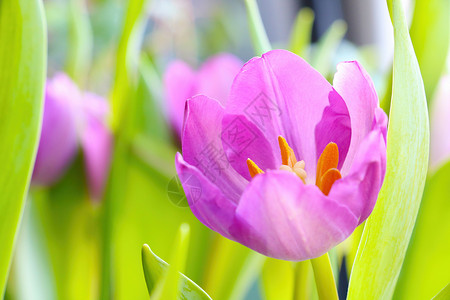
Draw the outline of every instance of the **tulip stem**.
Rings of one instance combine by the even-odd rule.
[[[328,253],[327,253],[319,257],[310,260],[313,268],[315,280],[316,282],[316,286],[320,300],[337,300],[338,296],[336,286],[333,275],[333,273]]]
[[[256,0],[245,0],[245,4],[247,9],[247,17],[249,25],[249,28],[253,46],[256,53],[256,55],[260,55],[271,50],[271,46],[264,27],[260,14],[257,4]]]

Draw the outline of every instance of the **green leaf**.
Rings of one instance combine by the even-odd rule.
[[[313,56],[311,60],[311,65],[320,72],[326,79],[331,72],[332,61],[338,47],[344,37],[347,30],[347,24],[342,20],[336,20],[325,33],[321,38],[318,43],[314,51]]]
[[[93,46],[93,37],[86,5],[85,0],[70,0],[68,9],[69,11],[69,37],[68,56],[66,69],[68,74],[82,87],[84,86],[88,77],[88,73],[91,62]]]
[[[450,1],[446,0],[415,0],[415,7],[410,32],[413,45],[423,77],[424,85],[429,102],[432,101],[432,96],[444,69],[449,47],[450,35]]]
[[[175,300],[178,298],[179,290],[180,274],[184,271],[186,263],[188,249],[190,229],[187,223],[180,224],[180,226],[175,239],[175,244],[172,252],[171,261],[172,264],[168,267],[164,275],[159,281],[157,285],[150,294],[150,298],[156,300]],[[182,284],[180,289],[184,290]]]
[[[125,18],[121,37],[118,46],[116,60],[116,68],[113,88],[111,96],[113,116],[112,124],[114,131],[119,130],[122,125],[123,120],[126,116],[128,108],[128,102],[130,90],[137,80],[137,75],[139,59],[139,55],[145,22],[144,15],[147,0],[129,0]]]
[[[262,283],[265,296],[265,300],[291,300],[294,294],[294,289],[295,273],[294,267],[292,262],[279,260],[271,258],[268,258],[265,263],[262,272]]]
[[[427,172],[429,149],[429,125],[425,94],[420,71],[409,36],[406,20],[401,4],[401,0],[392,0],[387,2],[391,10],[391,14],[394,31],[394,50],[393,87],[387,141],[387,169],[385,179],[372,215],[367,219],[351,274],[348,299],[391,299],[395,286],[403,262],[419,208]]]
[[[306,59],[307,51],[311,41],[312,28],[314,20],[314,13],[312,9],[305,7],[299,11],[294,24],[290,39],[289,50],[294,53]]]
[[[265,31],[263,23],[261,18],[256,0],[245,0],[247,11],[247,18],[249,25],[250,33],[252,42],[256,55],[261,55],[271,50],[271,46],[269,40]]]
[[[135,132],[134,114],[136,109],[137,95],[136,87],[137,83],[140,42],[143,38],[144,18],[146,0],[129,0],[122,32],[117,51],[114,83],[111,95],[112,115],[112,125],[115,136],[115,140],[111,168],[102,209],[102,253],[101,257],[102,263],[101,271],[100,298],[105,300],[112,298],[112,268],[113,260],[112,255],[115,230],[115,223],[117,223],[117,213],[119,204],[125,198],[127,185],[123,182],[128,182],[129,164],[129,144]]]
[[[0,239],[1,243],[0,260],[0,299],[3,295],[18,225],[20,221],[32,171],[40,132],[42,103],[46,69],[46,29],[43,14],[42,2],[37,0],[0,1],[0,139],[1,143],[0,152],[0,188],[1,192],[0,201]]]
[[[395,299],[430,299],[446,284],[450,281],[450,240],[445,237],[450,237],[450,203],[448,196],[450,192],[449,177],[450,179],[450,162],[448,162],[428,178],[425,188],[421,206],[413,234],[401,272],[395,294]]]
[[[183,224],[180,229],[177,239],[177,245],[174,249],[173,257],[175,260],[171,266],[170,266],[160,258],[153,253],[148,245],[144,244],[142,248],[142,261],[145,279],[147,284],[148,291],[152,299],[188,299],[192,300],[211,299],[198,285],[181,273],[177,271],[183,268],[187,254],[188,232],[186,229],[186,224]]]
[[[225,238],[216,233],[211,248],[209,252],[208,263],[205,273],[205,281],[202,285],[209,294],[215,299],[230,299],[234,300],[243,299],[247,290],[259,274],[264,262],[265,257],[240,244]],[[228,263],[232,260],[232,264]]]
[[[449,300],[450,298],[450,283],[440,291],[436,296],[431,299],[433,300]]]

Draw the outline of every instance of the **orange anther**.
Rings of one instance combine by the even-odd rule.
[[[317,164],[316,173],[316,186],[317,184],[320,188],[320,181],[323,175],[330,169],[337,168],[339,159],[339,152],[338,147],[335,143],[331,142],[325,147],[325,148],[320,156]]]
[[[321,178],[319,184],[317,184],[320,190],[326,195],[328,195],[330,191],[332,186],[336,180],[338,180],[342,178],[341,174],[339,170],[335,168],[332,168],[325,172],[325,173]]]
[[[249,171],[250,175],[252,178],[259,174],[263,174],[264,173],[251,159],[247,159],[247,164]]]
[[[278,140],[281,153],[282,163],[284,165],[286,165],[292,168],[295,164],[297,162],[293,149],[289,146],[287,142],[282,136],[278,136]]]

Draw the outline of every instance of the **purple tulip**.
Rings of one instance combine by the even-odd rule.
[[[42,125],[41,136],[32,178],[33,183],[39,185],[50,185],[60,178],[72,160],[77,150],[77,110],[81,97],[79,90],[66,74],[58,74],[52,79],[47,81],[45,92],[44,111]]]
[[[109,113],[109,105],[105,99],[90,93],[81,93],[78,88],[66,74],[57,74],[54,78],[47,81],[42,129],[40,141],[32,179],[33,184],[42,185],[51,185],[61,177],[75,156],[77,151],[79,140],[83,152],[87,179],[90,194],[93,199],[101,199],[105,182],[108,175],[111,154],[112,136],[106,124],[106,118]]]
[[[111,158],[112,140],[112,135],[108,127],[106,126],[107,118],[110,112],[109,103],[104,99],[96,95],[86,92],[83,103],[83,109],[84,121],[80,131],[81,146],[83,151],[85,167],[87,174],[88,184],[91,198],[98,200],[102,198],[105,184],[108,177]]]
[[[283,50],[275,50],[249,61],[236,76],[226,105],[202,95],[194,97],[187,102],[182,140],[182,155],[176,155],[176,167],[191,209],[198,219],[211,229],[232,240],[236,241],[265,255],[279,259],[298,261],[314,258],[322,255],[347,238],[372,212],[384,178],[386,163],[386,136],[387,116],[379,107],[376,93],[370,77],[357,62],[345,62],[338,65],[333,87],[315,70],[298,56]]]
[[[229,54],[219,54],[212,57],[205,62],[198,71],[193,71],[190,66],[183,62],[178,60],[171,63],[166,72],[164,78],[164,83],[166,92],[168,116],[170,122],[178,137],[181,137],[186,99],[199,94],[205,94],[210,96],[219,101],[225,106],[231,86],[234,78],[241,68],[243,64],[239,59]]]

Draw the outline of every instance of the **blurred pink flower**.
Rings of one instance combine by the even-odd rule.
[[[225,105],[228,99],[230,89],[234,78],[238,73],[243,64],[239,59],[230,54],[218,54],[205,61],[198,71],[191,70],[191,67],[182,61],[177,60],[171,63],[167,69],[164,78],[164,83],[167,101],[168,118],[176,134],[181,138],[181,132],[183,125],[184,113],[186,100],[198,94],[205,94]]]
[[[379,106],[373,83],[364,69],[356,61],[339,63],[332,87],[324,77],[298,56],[285,50],[273,50],[246,63],[234,80],[228,102],[224,104],[203,95],[197,96],[187,101],[182,141],[182,154],[176,155],[176,168],[192,211],[199,220],[213,230],[232,240],[236,241],[265,255],[279,259],[298,261],[309,259],[322,255],[347,238],[372,212],[385,175],[387,116]]]
[[[91,197],[95,199],[101,199],[108,174],[111,156],[112,138],[111,132],[106,125],[106,119],[109,113],[109,104],[105,99],[90,93],[82,93],[67,75],[60,73],[47,81],[45,93],[44,109],[40,141],[32,178],[33,184],[46,186],[54,183],[61,177],[76,155],[79,140],[83,152],[88,186]]]
[[[430,149],[430,168],[435,169],[450,159],[450,85],[450,75],[446,75],[441,78],[433,100],[430,115],[430,129],[431,133],[430,140],[431,144]]]

